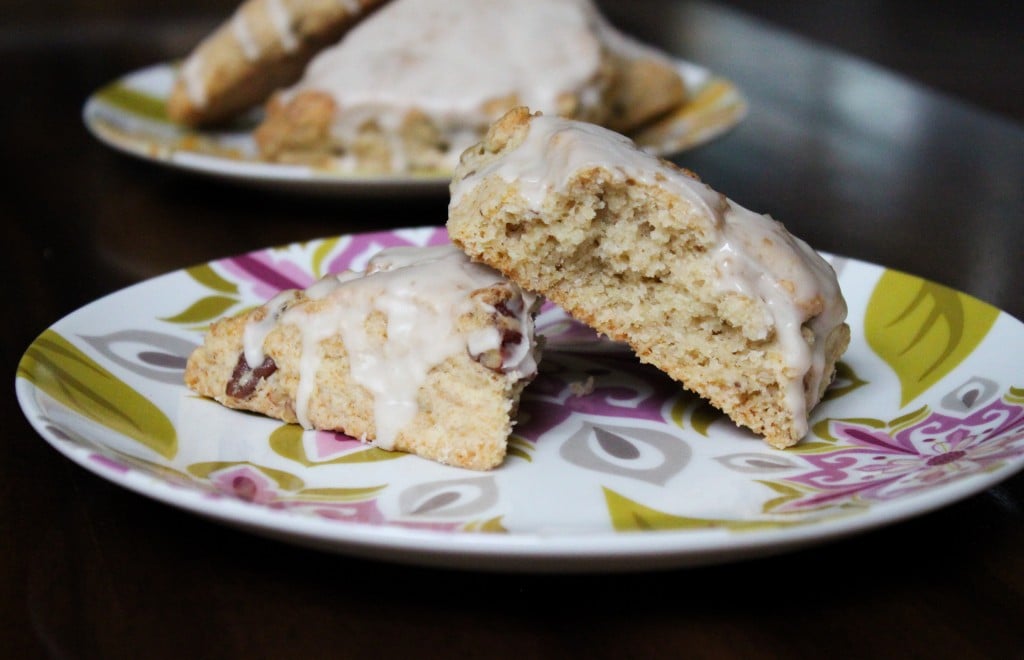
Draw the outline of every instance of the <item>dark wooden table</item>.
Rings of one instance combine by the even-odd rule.
[[[608,575],[493,574],[392,565],[303,549],[229,529],[125,491],[74,465],[48,446],[29,426],[16,403],[12,387],[17,360],[33,338],[62,316],[110,292],[158,274],[251,249],[348,232],[444,221],[446,200],[437,196],[395,199],[304,199],[205,179],[117,154],[89,137],[79,117],[83,101],[97,87],[128,71],[180,55],[231,8],[231,3],[157,3],[145,10],[126,2],[95,14],[83,3],[69,3],[52,21],[34,12],[26,29],[2,28],[4,193],[0,195],[7,305],[2,347],[6,385],[0,461],[0,641],[5,657],[112,658],[245,657],[822,657],[1016,658],[1024,652],[1024,481],[1021,474],[982,494],[901,524],[787,555],[703,568]],[[1024,126],[714,5],[652,1],[607,4],[610,16],[623,27],[733,79],[751,100],[750,116],[732,133],[677,159],[744,205],[771,213],[819,249],[901,269],[972,294],[1022,319],[1024,311]]]

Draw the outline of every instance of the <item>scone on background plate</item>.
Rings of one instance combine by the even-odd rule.
[[[253,107],[263,103],[275,90],[293,83],[300,77],[310,58],[323,48],[336,42],[346,30],[384,0],[245,0],[230,17],[198,44],[182,63],[168,102],[168,115],[173,121],[192,126],[206,126],[224,122]]]
[[[190,389],[232,408],[248,410],[311,428],[342,432],[384,449],[402,451],[458,467],[485,470],[502,464],[522,390],[536,375],[539,350],[532,328],[538,300],[487,266],[473,263],[453,245],[418,248],[387,248],[371,259],[365,271],[330,275],[305,290],[286,290],[253,311],[215,322],[188,361],[184,380]]]
[[[673,164],[642,152],[627,137],[591,124],[536,114],[520,107],[508,113],[490,129],[484,140],[464,153],[451,184],[448,229],[451,239],[473,259],[498,269],[525,289],[542,294],[579,320],[611,338],[627,342],[641,360],[654,365],[777,448],[794,445],[808,432],[808,413],[820,400],[850,339],[846,308],[833,268],[809,246],[771,218],[743,208]]]
[[[254,133],[263,160],[329,166],[339,169],[374,173],[451,172],[463,150],[481,138],[490,124],[513,107],[525,105],[542,112],[594,122],[625,132],[660,116],[685,102],[687,88],[669,57],[616,31],[588,0],[393,0],[351,29],[340,41],[317,54],[297,83],[276,93],[267,105],[266,118]]]

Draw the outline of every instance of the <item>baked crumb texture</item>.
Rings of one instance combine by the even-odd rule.
[[[481,143],[466,151],[452,181],[448,228],[452,240],[472,258],[491,265],[528,290],[542,294],[579,320],[611,338],[629,343],[641,361],[651,363],[777,448],[795,445],[807,432],[807,412],[817,404],[834,375],[835,364],[849,343],[849,328],[844,322],[846,308],[830,266],[768,218],[755,242],[765,242],[768,258],[791,259],[771,285],[777,308],[785,302],[789,309],[781,314],[731,273],[722,253],[742,242],[733,227],[731,237],[725,234],[733,204],[697,181],[693,174],[634,151],[635,147],[604,132],[577,140],[586,127],[537,116],[520,107],[495,124]],[[534,125],[546,122],[543,146],[527,139]],[[783,323],[794,318],[798,329],[787,338]],[[679,190],[704,188],[696,198]],[[580,169],[564,169],[563,164],[578,161]],[[808,293],[800,282],[814,281]],[[753,279],[770,277],[757,271]]]
[[[503,462],[522,390],[535,375],[539,350],[533,343],[532,326],[535,302],[531,296],[524,299],[515,284],[496,282],[470,292],[453,323],[452,336],[496,338],[479,346],[462,344],[436,361],[424,362],[417,346],[395,344],[396,327],[389,328],[388,314],[379,307],[360,317],[356,328],[336,322],[339,306],[353,305],[352,298],[311,297],[304,291],[289,291],[253,311],[213,322],[202,343],[188,359],[184,382],[193,391],[231,408],[251,411],[310,428],[340,432],[387,449],[412,453],[445,464],[479,470],[494,468]],[[262,327],[264,331],[259,364],[249,365],[245,358],[246,333]],[[369,378],[359,375],[357,362],[368,357],[378,361]],[[308,331],[316,324],[337,329],[321,333]],[[411,382],[417,382],[404,401],[402,390]],[[420,337],[414,341],[443,341],[444,337]],[[359,350],[351,352],[346,340],[359,344]],[[408,418],[398,425],[396,418]]]

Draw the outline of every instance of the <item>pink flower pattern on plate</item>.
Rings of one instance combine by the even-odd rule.
[[[251,253],[220,260],[218,264],[240,281],[247,282],[253,286],[253,295],[265,301],[284,289],[303,289],[314,283],[315,278],[310,272],[310,266],[305,262],[296,262],[291,254],[270,250],[260,250]],[[413,245],[436,245],[448,242],[445,228],[437,228],[423,238],[427,242],[419,243],[397,232],[382,232],[363,234],[353,237],[343,249],[326,264],[326,273],[341,272],[357,264],[361,257],[386,247]]]
[[[351,500],[335,500],[299,491],[291,492],[281,486],[257,467],[246,464],[239,464],[217,471],[209,476],[209,482],[218,494],[237,498],[244,501],[272,508],[307,514],[326,519],[372,525],[394,525],[410,528],[449,532],[459,529],[462,522],[426,520],[391,520],[378,507],[377,498],[373,496]]]
[[[776,511],[829,507],[861,501],[888,501],[1000,467],[1007,460],[1024,454],[1024,407],[997,400],[960,418],[933,411],[921,420],[897,431],[844,420],[831,420],[829,432],[843,444],[842,448],[822,454],[808,453],[799,457],[812,469],[786,480],[810,489],[804,496],[789,501]]]
[[[278,488],[274,481],[260,471],[248,465],[238,465],[227,469],[219,471],[211,475],[210,482],[218,491],[246,501],[260,504],[271,505],[278,500]]]

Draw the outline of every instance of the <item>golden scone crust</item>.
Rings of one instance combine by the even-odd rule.
[[[368,173],[451,172],[461,151],[484,135],[489,125],[513,108],[524,104],[546,113],[604,125],[621,132],[632,131],[679,107],[688,99],[685,82],[669,57],[625,38],[607,23],[590,0],[532,0],[506,4],[498,0],[453,0],[439,8],[428,0],[397,0],[317,55],[295,86],[277,91],[265,106],[265,118],[254,134],[262,160],[336,167]],[[552,32],[544,20],[560,15],[572,26],[565,36]],[[479,35],[497,37],[504,25],[506,42],[492,44]]]
[[[186,385],[199,395],[211,398],[228,407],[251,411],[292,423],[301,422],[309,428],[337,431],[371,443],[381,439],[374,392],[354,375],[352,361],[368,354],[381,355],[388,340],[388,317],[377,309],[360,321],[361,355],[352,356],[343,331],[333,332],[312,346],[301,322],[281,321],[292,311],[309,321],[332,314],[333,300],[309,297],[304,291],[294,291],[251,311],[212,323],[201,345],[189,356],[184,377]],[[502,464],[523,388],[535,377],[539,348],[530,346],[532,356],[524,372],[518,369],[508,351],[532,339],[532,319],[537,301],[531,297],[524,299],[518,286],[500,281],[468,293],[470,305],[453,321],[455,333],[468,336],[481,332],[496,332],[501,344],[476,352],[464,347],[431,366],[414,397],[415,412],[383,448],[412,453],[444,464],[485,471]],[[261,345],[263,362],[250,366],[245,359],[246,328],[269,321],[273,321]],[[313,371],[304,371],[312,361],[316,366]]]
[[[670,163],[642,160],[613,136],[568,122],[534,116],[520,108],[496,123],[479,145],[465,152],[453,179],[448,225],[449,237],[471,257],[495,268],[526,289],[540,293],[601,333],[629,344],[641,360],[656,366],[776,447],[792,446],[807,433],[807,414],[820,400],[850,339],[845,307],[832,267],[774,222],[741,209]],[[593,138],[598,156],[578,158],[583,165],[560,178],[543,174],[547,164],[573,161],[572,145]],[[731,253],[766,250],[768,266],[747,278],[735,267],[750,255],[728,257]],[[725,229],[740,219],[754,224],[749,251],[737,229]],[[527,144],[534,123],[554,127]],[[705,189],[699,198],[679,191]],[[538,141],[551,150],[532,152]]]
[[[353,135],[340,138],[331,132],[336,113],[343,112],[329,93],[309,88],[286,98],[282,93],[273,94],[265,107],[266,113],[254,136],[261,158],[273,162],[327,167],[336,159],[348,159],[360,172],[373,173],[415,172],[445,169],[449,142],[444,129],[427,113],[417,110],[408,111],[396,129],[389,129],[377,121],[366,121]],[[639,128],[683,104],[687,97],[685,86],[675,69],[655,59],[628,59],[608,53],[605,64],[600,71],[604,100],[598,108],[584,104],[578,94],[563,92],[556,111],[559,116],[597,123],[625,133]],[[518,105],[519,98],[512,96],[493,100],[482,110],[487,117],[497,119]],[[472,127],[482,139],[485,126]]]
[[[272,92],[297,80],[311,57],[324,47],[338,40],[347,29],[364,17],[385,0],[245,0],[232,16],[196,46],[182,64],[168,100],[167,113],[173,121],[192,126],[206,126],[224,122],[266,101]]]
[[[647,57],[632,58],[616,56],[614,82],[610,90],[607,113],[601,124],[619,133],[629,133],[638,129],[684,104],[689,96],[686,87],[678,72],[668,61]]]

